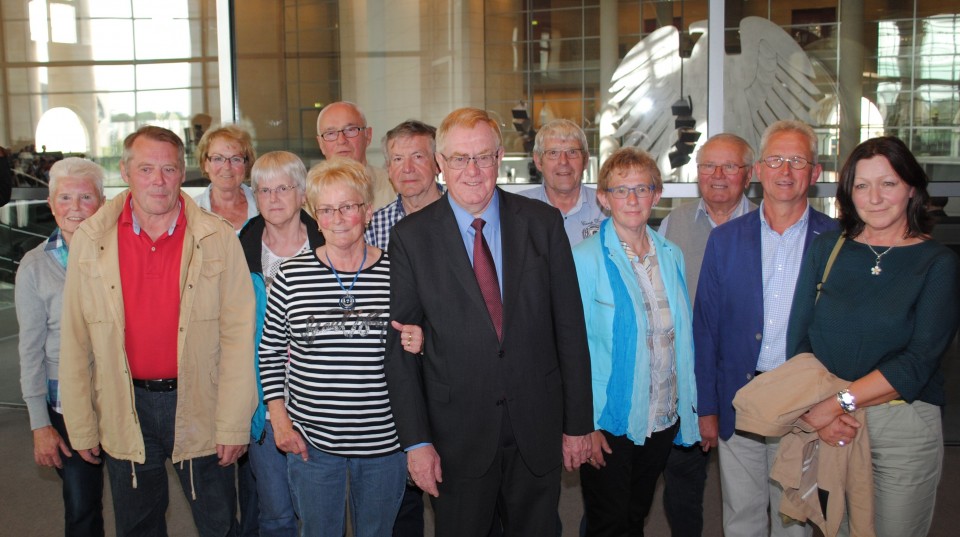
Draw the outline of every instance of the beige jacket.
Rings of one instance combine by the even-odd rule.
[[[187,195],[181,195],[187,223],[181,263],[179,332],[177,345],[178,391],[173,462],[214,454],[218,445],[241,445],[249,443],[250,420],[256,405],[253,361],[254,297],[247,265],[232,226],[216,216],[201,210]],[[130,191],[123,191],[80,226],[71,243],[63,302],[60,378],[64,417],[74,449],[91,449],[99,445],[114,458],[142,463],[145,459],[144,441],[134,403],[134,393],[124,347],[125,318],[118,259],[118,220]]]
[[[836,447],[820,441],[818,436],[800,417],[813,406],[847,387],[851,383],[833,375],[809,352],[788,359],[785,364],[754,379],[738,391],[734,399],[737,429],[766,436],[783,437],[770,475],[784,490],[779,513],[795,520],[812,522],[818,526],[826,537],[836,537],[846,510],[849,517],[851,536],[856,537],[871,537],[875,536],[874,519],[874,491],[869,436],[867,432],[865,410],[859,409],[852,415],[863,425],[848,446]]]

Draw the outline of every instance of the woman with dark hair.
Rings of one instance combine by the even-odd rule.
[[[850,414],[858,408],[865,408],[873,468],[876,531],[879,536],[926,535],[932,520],[936,491],[942,469],[943,439],[940,408],[944,403],[944,378],[940,368],[941,358],[956,333],[960,319],[960,260],[952,251],[929,238],[932,223],[926,212],[928,198],[926,174],[903,142],[893,136],[870,139],[856,147],[841,171],[837,197],[842,231],[823,234],[813,242],[805,258],[796,287],[787,340],[787,356],[811,351],[831,374],[851,382],[847,388],[815,405],[803,418],[829,445],[845,446],[857,435],[861,426]],[[825,278],[824,272],[836,247],[836,255]]]

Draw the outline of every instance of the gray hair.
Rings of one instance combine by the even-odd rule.
[[[418,136],[428,137],[431,153],[436,154],[436,128],[428,124],[417,120],[409,119],[399,124],[395,127],[387,132],[382,141],[383,154],[389,166],[389,146],[392,141],[399,138],[412,138]]]
[[[816,134],[808,124],[797,120],[780,120],[767,127],[763,134],[761,139],[760,150],[762,156],[765,152],[768,144],[771,137],[782,132],[794,132],[807,138],[809,143],[812,160],[811,164],[817,164],[818,158],[818,139]]]
[[[542,126],[535,137],[533,153],[542,157],[544,150],[544,145],[547,139],[557,139],[563,141],[572,140],[577,141],[580,145],[581,150],[588,151],[588,148],[586,136],[582,129],[575,123],[569,120],[560,118],[553,120]]]
[[[711,144],[715,142],[725,142],[737,145],[741,147],[743,164],[749,166],[753,164],[755,159],[755,155],[753,149],[747,141],[739,136],[729,133],[720,133],[709,138],[698,151],[698,155],[697,162],[699,162],[699,157],[707,148]]]
[[[301,194],[306,192],[306,179],[307,171],[301,159],[296,155],[287,151],[271,151],[260,156],[255,162],[251,170],[251,186],[255,191],[261,182],[282,176],[286,176],[293,180],[296,187]]]
[[[54,163],[49,171],[49,181],[48,188],[51,199],[56,193],[58,186],[60,180],[69,177],[86,179],[92,182],[101,199],[104,197],[104,187],[105,171],[101,166],[89,160],[77,157],[68,157]]]

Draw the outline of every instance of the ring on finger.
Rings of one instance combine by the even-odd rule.
[[[839,440],[837,445],[841,447],[845,445],[845,441],[843,440]]]

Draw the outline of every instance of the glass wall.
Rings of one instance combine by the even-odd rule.
[[[219,120],[219,96],[215,0],[14,0],[4,0],[0,6],[0,72],[0,143],[15,150],[35,148],[36,152],[80,153],[94,159],[111,171],[111,183],[119,183],[118,162],[124,137],[140,125],[148,123],[164,126],[183,136],[188,144],[195,141],[194,124],[208,125]]]

